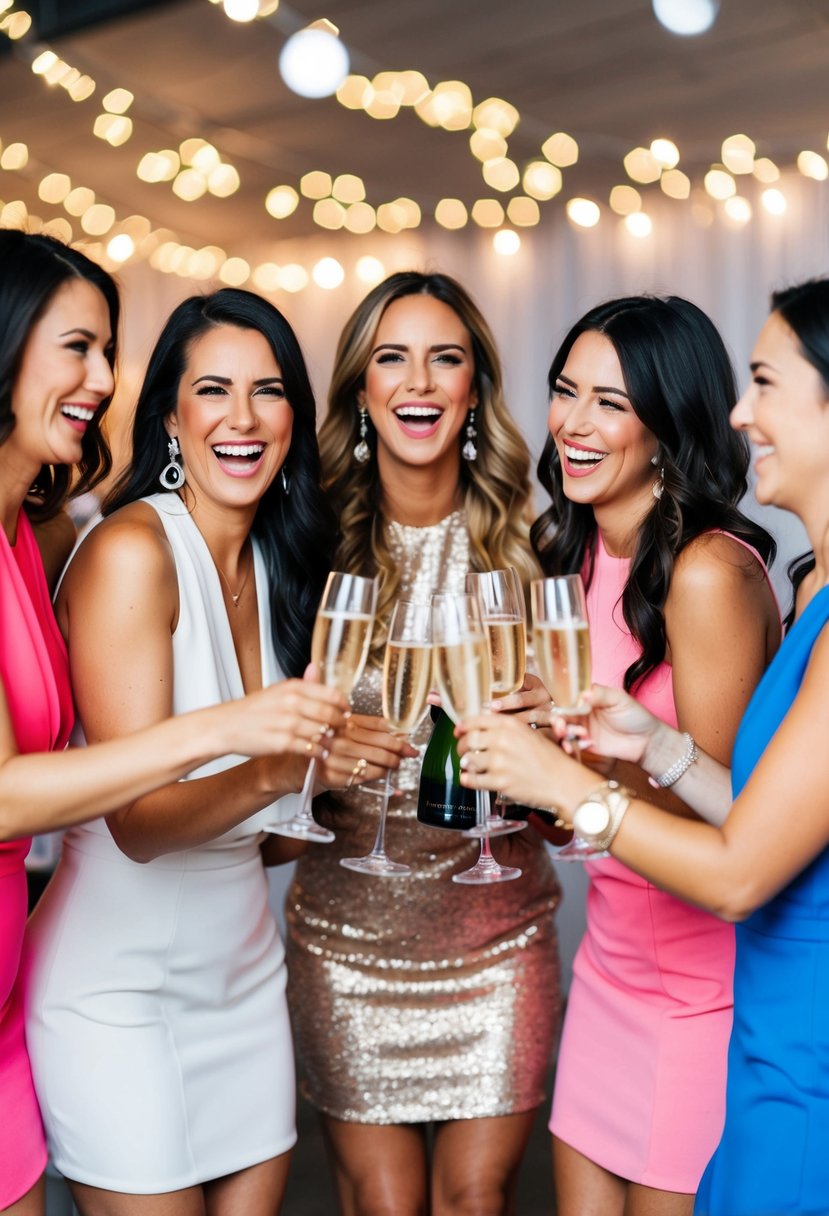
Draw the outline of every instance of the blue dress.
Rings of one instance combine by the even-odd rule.
[[[825,849],[791,884],[737,927],[733,1030],[729,1048],[725,1126],[722,1139],[703,1176],[695,1207],[696,1216],[781,1216],[785,1213],[825,1216],[829,1213],[829,848]],[[829,617],[829,585],[817,592],[793,627],[757,689],[741,723],[733,754],[732,778],[736,798],[797,695],[814,646]]]

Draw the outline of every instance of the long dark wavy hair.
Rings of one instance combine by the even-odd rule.
[[[737,507],[747,487],[749,442],[729,426],[729,415],[737,397],[734,373],[721,337],[708,317],[691,302],[678,297],[638,296],[612,300],[591,310],[572,327],[553,360],[548,377],[551,395],[574,342],[585,332],[599,332],[609,339],[618,355],[632,409],[658,442],[658,466],[664,470],[664,490],[640,524],[622,601],[624,620],[643,653],[625,672],[624,686],[630,692],[664,660],[666,649],[664,610],[676,558],[688,543],[705,531],[721,529],[753,545],[768,565],[773,559],[776,545],[769,534]],[[539,462],[538,478],[551,497],[551,506],[534,524],[531,531],[533,544],[546,575],[580,572],[586,566],[588,584],[592,573],[597,527],[591,506],[571,502],[564,494],[559,456],[554,441],[549,436]]]
[[[15,425],[13,405],[14,391],[25,347],[33,327],[46,311],[57,291],[66,283],[76,279],[86,280],[101,292],[107,304],[113,342],[107,353],[110,366],[114,366],[120,308],[117,288],[111,275],[80,252],[49,236],[2,229],[0,233],[0,445],[7,440]],[[108,445],[99,427],[110,401],[108,397],[100,405],[86,428],[82,441],[82,457],[77,467],[78,475],[73,485],[73,469],[65,465],[44,465],[39,472],[25,505],[26,512],[34,520],[44,522],[57,514],[69,495],[82,493],[98,484],[111,469],[111,457]]]
[[[778,314],[796,337],[803,357],[815,368],[821,377],[826,394],[829,399],[829,278],[815,278],[773,293],[771,297],[771,311]],[[810,550],[792,560],[787,568],[792,587],[792,604],[785,621],[787,628],[793,623],[797,591],[803,580],[815,567],[814,553]]]
[[[210,295],[188,297],[172,312],[152,352],[137,403],[132,433],[132,461],[102,506],[105,516],[136,500],[160,491],[159,473],[168,460],[165,421],[176,410],[179,386],[193,344],[213,327],[228,326],[260,332],[267,341],[280,368],[287,399],[293,411],[292,439],[283,467],[289,480],[290,494],[285,494],[280,476],[275,478],[259,503],[251,532],[259,540],[267,568],[271,598],[271,631],[279,664],[288,675],[300,675],[310,658],[310,641],[314,618],[331,562],[331,547],[335,526],[320,489],[320,465],[316,431],[316,406],[306,367],[296,336],[284,316],[265,299],[245,290],[224,288]]]

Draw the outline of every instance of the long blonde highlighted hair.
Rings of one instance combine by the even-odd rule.
[[[388,619],[399,587],[399,576],[386,541],[383,499],[376,456],[376,434],[369,420],[367,440],[373,456],[364,465],[356,461],[352,452],[359,439],[358,394],[362,388],[381,317],[392,302],[408,295],[429,295],[449,306],[468,329],[473,352],[476,404],[477,460],[461,460],[460,479],[470,538],[470,558],[473,571],[515,566],[525,587],[540,573],[529,542],[530,456],[525,442],[510,414],[504,400],[501,365],[490,329],[466,290],[450,276],[409,271],[392,274],[370,292],[348,320],[339,340],[329,394],[328,413],[319,433],[324,486],[341,527],[334,565],[338,569],[366,576],[379,576],[377,621],[372,650],[377,651],[384,644]],[[464,442],[464,427],[457,442]]]

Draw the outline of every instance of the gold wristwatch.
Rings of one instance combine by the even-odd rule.
[[[597,850],[606,850],[612,842],[634,795],[631,791],[614,780],[609,780],[590,792],[574,810],[572,820],[576,836]]]

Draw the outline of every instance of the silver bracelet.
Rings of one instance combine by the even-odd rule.
[[[695,741],[690,733],[684,732],[683,736],[687,743],[687,748],[683,755],[660,776],[648,778],[655,787],[667,788],[673,786],[685,773],[696,760],[698,756],[698,749]]]

